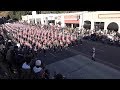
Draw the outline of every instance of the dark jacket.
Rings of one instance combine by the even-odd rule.
[[[7,62],[12,63],[14,63],[14,59],[15,53],[13,49],[9,49],[7,52],[6,57]]]

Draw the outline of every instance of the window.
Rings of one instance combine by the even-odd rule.
[[[79,24],[73,24],[73,26],[74,28],[79,27]]]
[[[66,26],[70,28],[71,26],[71,24],[66,24]]]
[[[111,22],[107,27],[108,30],[111,31],[116,31],[117,32],[119,28],[118,24],[115,22]]]
[[[95,30],[99,30],[99,29],[103,30],[104,28],[104,22],[94,22],[94,26]]]
[[[55,24],[55,20],[49,20],[48,23],[52,23]]]
[[[41,11],[36,11],[36,14],[41,14]]]

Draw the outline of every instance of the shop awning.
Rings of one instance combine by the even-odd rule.
[[[79,20],[65,20],[65,23],[75,24],[79,24]]]

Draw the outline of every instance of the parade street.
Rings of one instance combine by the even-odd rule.
[[[63,73],[63,75],[69,79],[119,79],[120,77],[120,70],[119,66],[120,64],[119,60],[120,56],[119,57],[120,48],[118,47],[106,45],[103,44],[98,42],[88,41],[84,41],[83,45],[79,45],[78,47],[74,47],[69,49],[66,51],[60,52],[59,55],[55,54],[54,54],[53,58],[51,54],[51,59],[46,58],[46,59],[48,62],[53,61],[47,65],[47,67],[51,72],[51,77],[54,73],[55,72],[59,73]],[[93,45],[96,49],[96,61],[91,60],[91,52]]]
[[[58,61],[61,60],[71,57],[75,56],[80,54],[91,59],[92,53],[92,47],[95,47],[96,49],[96,54],[95,59],[96,57],[96,62],[99,62],[109,66],[118,70],[120,70],[120,59],[119,61],[120,55],[119,56],[120,51],[120,47],[107,45],[108,44],[103,44],[99,42],[84,40],[83,43],[83,45],[75,46],[68,49],[66,50],[56,52],[58,53],[51,52],[47,52],[47,56],[46,57],[42,55],[40,55],[40,59],[44,61],[47,65]]]

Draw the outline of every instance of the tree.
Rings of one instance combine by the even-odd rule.
[[[10,18],[10,16],[8,14],[6,18],[8,21]]]
[[[11,11],[7,14],[9,15],[12,20],[13,18],[15,13],[12,11]]]
[[[27,15],[32,13],[32,11],[10,11],[9,14],[8,14],[11,19],[15,19],[15,18],[19,20],[21,20],[21,16],[23,15]]]

